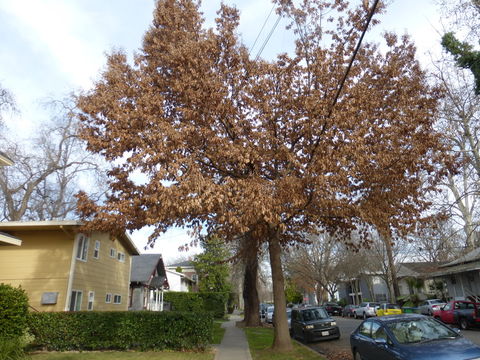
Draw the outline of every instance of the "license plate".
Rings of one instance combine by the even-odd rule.
[[[328,331],[324,331],[320,334],[323,336],[328,336],[329,334],[329,332]]]

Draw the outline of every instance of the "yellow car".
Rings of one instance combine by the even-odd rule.
[[[383,303],[378,306],[376,310],[376,315],[379,316],[395,315],[402,314],[402,311],[399,305],[387,303]]]

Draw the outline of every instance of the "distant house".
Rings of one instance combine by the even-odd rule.
[[[10,166],[14,164],[14,162],[4,153],[0,151],[0,166]]]
[[[369,272],[371,273],[364,273],[353,279],[344,280],[338,284],[338,294],[340,299],[344,299],[347,304],[359,304],[366,301],[378,301],[376,302],[388,301],[388,295],[389,293],[388,288],[380,274]]]
[[[436,279],[443,281],[446,286],[448,297],[455,299],[469,299],[478,302],[480,301],[480,247],[473,250],[455,260],[439,266],[438,271],[432,273],[431,276]]]
[[[401,296],[416,294],[426,299],[429,294],[433,295],[433,291],[432,288],[434,284],[434,280],[431,274],[439,270],[439,264],[430,262],[405,262],[397,265],[397,277],[400,293]],[[418,279],[423,281],[423,285],[419,288],[412,288],[408,280],[409,278]]]
[[[0,233],[0,246],[3,245],[13,245],[20,246],[21,244],[21,240],[14,237],[8,234],[4,233]],[[9,166],[13,165],[13,161],[4,153],[0,151],[0,166]]]
[[[127,310],[130,278],[131,256],[140,254],[127,234],[115,238],[106,233],[96,232],[85,234],[78,231],[82,223],[76,221],[33,221],[31,222],[0,222],[0,232],[14,238],[22,239],[22,246],[6,245],[0,247],[0,283],[6,283],[16,286],[21,285],[28,295],[30,306],[39,311],[63,311],[100,310],[104,311]]]
[[[129,310],[140,310],[163,311],[163,291],[169,289],[168,278],[167,280],[166,272],[161,254],[144,254],[132,257],[132,266],[130,284],[130,301]]]
[[[198,292],[198,275],[194,267],[194,263],[191,261],[184,261],[182,262],[176,263],[166,266],[167,273],[167,277],[169,281],[171,291],[189,291]]]

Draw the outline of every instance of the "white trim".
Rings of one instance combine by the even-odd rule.
[[[117,253],[117,252],[116,248],[111,247],[110,250],[109,256],[114,259],[116,259]],[[112,249],[113,251],[113,256],[112,253]]]
[[[118,305],[122,303],[122,295],[118,294],[114,294],[113,297],[113,304]],[[119,298],[120,301],[118,302],[117,303],[115,299],[116,297],[120,297]]]
[[[83,238],[82,243],[82,247],[79,255],[79,250],[78,246],[81,244],[77,243],[77,248],[76,259],[81,261],[83,262],[87,262],[88,258],[89,240],[89,238],[84,234],[79,234],[79,235],[78,239]],[[85,258],[82,257],[85,256]]]
[[[78,239],[80,234],[77,234],[74,238],[73,245],[73,249],[72,253],[71,260],[69,275],[67,286],[67,294],[66,298],[65,311],[69,311],[70,303],[70,299],[72,291],[72,287],[76,265],[76,257],[77,245]]]
[[[77,290],[73,289],[70,293],[70,299],[73,292],[75,292],[80,294],[80,302],[79,309],[77,310],[70,310],[70,303],[67,311],[81,311],[82,307],[83,297],[83,291],[81,290]],[[78,298],[78,294],[76,298],[75,305],[76,305]]]
[[[106,293],[105,298],[105,303],[109,304],[112,303],[112,293]],[[109,301],[106,300],[109,298]]]
[[[95,259],[99,259],[100,255],[101,242],[99,240],[95,240],[93,251],[93,256],[91,256]],[[97,250],[98,252],[97,256],[95,256],[95,253]],[[97,247],[97,243],[98,245],[98,250]]]
[[[0,244],[5,244],[10,245],[21,246],[22,242],[23,241],[14,237],[3,234],[0,234]]]
[[[125,253],[121,252],[122,251],[117,251],[117,260],[120,262],[124,263],[125,261]]]
[[[83,224],[83,223],[79,221],[70,220],[66,220],[64,221],[11,221],[1,222],[0,224],[0,228],[9,227],[28,227],[49,226],[78,226]]]
[[[94,303],[95,293],[94,291],[90,291],[88,292],[87,303],[87,311],[93,311],[94,309]],[[91,304],[91,309],[90,306],[90,302]],[[91,297],[91,302],[90,300]]]

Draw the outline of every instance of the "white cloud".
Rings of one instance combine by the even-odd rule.
[[[101,43],[97,34],[93,33],[95,29],[94,18],[90,17],[71,1],[53,0],[24,0],[20,1],[0,1],[0,9],[7,13],[15,21],[18,31],[30,42],[31,46],[51,59],[53,67],[59,71],[75,86],[89,86],[91,75],[97,72],[103,61]]]

